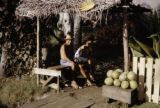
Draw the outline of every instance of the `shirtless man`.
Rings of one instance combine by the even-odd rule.
[[[71,67],[72,71],[72,76],[71,74],[72,77],[71,86],[76,89],[78,89],[78,86],[75,80],[75,64],[72,59],[72,56],[71,51],[72,53],[71,45],[71,41],[72,39],[70,35],[68,34],[67,34],[65,39],[65,43],[61,46],[60,51],[60,58],[61,56],[60,64],[63,66],[67,66]]]

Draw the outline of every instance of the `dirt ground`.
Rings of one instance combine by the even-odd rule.
[[[38,100],[31,103],[26,104],[21,107],[22,108],[124,108],[124,104],[120,102],[116,101],[110,102],[112,103],[107,104],[106,100],[103,96],[102,98],[102,87],[92,86],[93,87],[88,87],[81,89],[75,90],[71,88],[65,88],[64,90],[57,94],[53,89],[52,92],[51,92],[45,95]],[[129,106],[129,108],[160,108],[160,105],[158,105],[151,103],[144,103],[140,105],[137,105]]]
[[[45,96],[47,96],[47,98],[41,99],[32,103],[25,104],[22,108],[106,108],[105,98],[101,95],[102,89],[101,87],[91,86],[93,87],[88,87],[81,89],[75,90],[71,88],[66,88],[58,94],[53,91]]]

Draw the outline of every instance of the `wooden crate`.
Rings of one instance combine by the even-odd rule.
[[[133,57],[133,73],[134,71],[137,75],[137,80],[139,85],[138,92],[138,96],[139,100],[143,101],[145,99],[149,102],[159,103],[160,99],[160,59],[147,58],[139,57]]]
[[[120,101],[124,103],[130,104],[133,103],[133,100],[134,102],[137,96],[136,95],[136,90],[128,89],[123,89],[119,87],[111,86],[104,85],[102,88],[102,95],[107,98],[116,100]]]

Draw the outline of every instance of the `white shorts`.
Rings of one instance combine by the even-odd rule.
[[[73,63],[67,60],[65,60],[61,59],[60,62],[61,65],[64,66],[70,66],[70,68],[73,64]]]

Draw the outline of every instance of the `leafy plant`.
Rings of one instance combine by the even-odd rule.
[[[158,34],[154,34],[149,37],[150,38],[151,38],[153,42],[153,49],[159,59],[160,57],[160,35]]]
[[[153,34],[147,38],[152,39],[152,46],[146,45],[148,44],[143,43],[135,38],[134,38],[129,42],[129,46],[133,55],[133,56],[142,57],[142,56],[147,57],[156,58],[160,58],[160,34]]]
[[[6,105],[9,108],[13,108],[18,107],[18,103],[20,105],[22,105],[27,102],[30,102],[35,100],[37,96],[41,96],[45,93],[49,91],[50,90],[46,87],[37,86],[36,81],[36,80],[35,76],[31,77],[27,76],[25,76],[20,80],[16,80],[18,79],[14,77],[12,78],[1,79],[0,82],[0,104]]]

